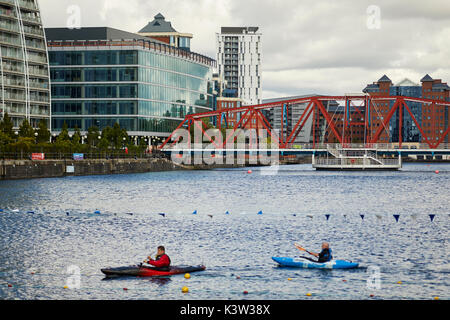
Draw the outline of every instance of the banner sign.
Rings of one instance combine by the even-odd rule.
[[[83,160],[84,158],[84,154],[80,153],[74,153],[73,156],[73,160]]]
[[[32,153],[32,160],[44,160],[45,158],[45,154],[43,153]]]

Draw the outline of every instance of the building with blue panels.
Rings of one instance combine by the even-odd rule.
[[[181,49],[147,37],[110,28],[84,28],[71,30],[63,28],[51,28],[46,30],[49,53],[52,94],[52,131],[60,131],[65,121],[71,131],[77,127],[84,133],[92,126],[97,126],[101,130],[118,122],[132,136],[150,136],[167,137],[179,124],[187,114],[211,111],[213,107],[213,72],[216,62],[212,59],[193,52]]]
[[[422,86],[404,78],[404,80],[395,85],[390,88],[390,95],[393,96],[422,97]],[[422,138],[420,131],[415,124],[412,118],[408,112],[403,112],[402,137],[404,142],[421,142]],[[391,142],[395,142],[399,141],[399,110],[397,110],[390,121]],[[407,102],[415,118],[421,123],[422,115],[422,103],[416,102]]]

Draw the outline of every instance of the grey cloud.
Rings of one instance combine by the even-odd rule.
[[[135,32],[144,26],[160,11],[178,31],[194,33],[193,50],[215,58],[215,33],[220,31],[220,26],[237,26],[242,25],[259,26],[263,34],[263,88],[264,96],[276,94],[327,93],[359,92],[368,83],[376,80],[385,73],[398,78],[407,77],[419,77],[429,73],[436,77],[441,76],[445,81],[449,81],[450,59],[450,48],[447,43],[450,38],[450,0],[398,0],[364,0],[360,1],[342,0],[326,0],[322,1],[308,0],[169,0],[159,1],[137,0],[77,0],[40,0],[44,22],[49,26],[64,26],[67,19],[65,14],[68,4],[78,3],[82,10],[82,26],[108,26]],[[381,29],[367,29],[367,8],[370,4],[379,6],[381,14]]]

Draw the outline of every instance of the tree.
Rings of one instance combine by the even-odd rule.
[[[99,140],[98,138],[100,135],[99,129],[97,126],[93,126],[88,129],[87,137],[87,141],[88,145],[93,147],[98,145]]]
[[[108,149],[110,145],[110,142],[108,140],[105,136],[103,136],[100,141],[98,145],[99,148],[103,151],[109,150]]]
[[[142,151],[146,150],[148,148],[147,141],[146,143],[145,138],[141,137],[139,143],[139,149]]]
[[[50,141],[50,138],[51,134],[47,127],[46,121],[45,120],[41,120],[39,123],[37,131],[38,135],[37,138],[37,142],[40,143],[46,143]]]
[[[64,121],[62,128],[62,129],[56,140],[58,142],[66,141],[70,141],[70,137],[69,136],[67,123]]]
[[[30,124],[28,120],[29,119],[24,119],[22,123],[19,128],[19,137],[26,138],[35,138],[34,134],[34,130]]]
[[[107,126],[102,130],[101,139],[99,145],[101,149],[106,149],[110,147],[111,146],[114,139],[114,135],[113,130],[111,127]]]
[[[0,131],[4,133],[7,136],[12,139],[16,136],[14,136],[13,128],[14,126],[12,121],[7,112],[5,112],[4,116],[1,122],[0,123]]]
[[[77,146],[80,144],[81,144],[81,133],[79,128],[77,127],[79,126],[75,126],[74,135],[72,137],[72,143]]]
[[[125,129],[121,129],[120,124],[116,122],[113,127],[111,131],[110,141],[111,141],[115,149],[119,149],[122,148],[123,144],[127,142],[128,140],[128,135]]]
[[[19,150],[22,152],[30,152],[34,144],[34,138],[28,137],[19,137],[18,141],[14,143],[10,144],[11,148],[14,149]]]
[[[6,134],[4,132],[0,131],[0,147],[2,146],[6,146],[14,141],[13,139]]]

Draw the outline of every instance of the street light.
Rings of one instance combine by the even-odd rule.
[[[18,139],[18,133],[19,135],[18,131],[15,131],[14,133],[16,137],[16,142]],[[18,154],[17,150],[18,146],[17,148],[17,143],[16,146],[16,159],[17,157],[17,152]]]

